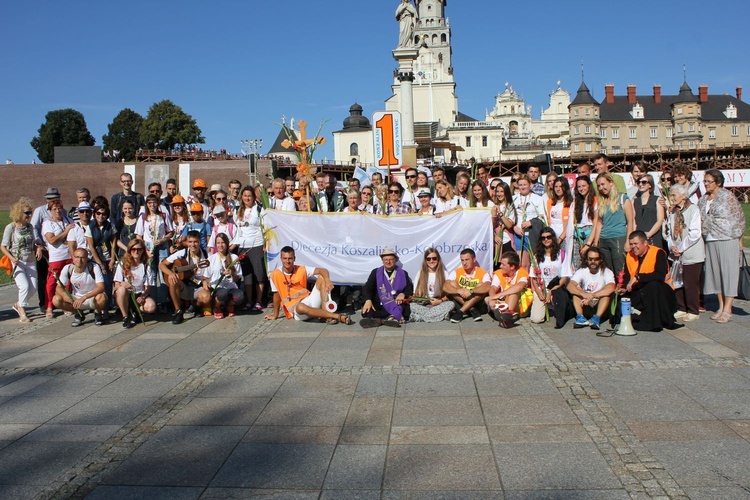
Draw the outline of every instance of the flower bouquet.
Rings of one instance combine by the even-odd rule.
[[[287,137],[281,144],[283,148],[287,149],[291,148],[297,157],[297,164],[296,168],[297,172],[295,176],[298,180],[306,177],[308,181],[305,195],[309,198],[310,194],[309,187],[312,182],[317,169],[314,165],[313,160],[313,156],[317,147],[326,143],[326,139],[319,134],[326,122],[322,120],[318,129],[313,139],[307,139],[306,134],[307,123],[303,120],[298,123],[300,131],[300,139],[295,139],[294,133],[285,123],[281,125],[284,132]],[[308,204],[308,212],[311,211]]]

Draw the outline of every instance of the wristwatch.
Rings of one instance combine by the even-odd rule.
[[[470,289],[469,293],[471,294],[469,295],[474,295],[474,290],[472,289]]]

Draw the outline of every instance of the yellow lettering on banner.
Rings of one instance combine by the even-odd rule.
[[[477,287],[479,283],[479,279],[470,279],[465,276],[461,276],[458,281],[458,285],[463,288],[472,289]]]
[[[381,132],[381,136],[383,145],[381,157],[377,160],[379,166],[385,166],[398,165],[398,160],[395,155],[395,135],[393,117],[391,114],[386,114],[376,122],[376,126]]]

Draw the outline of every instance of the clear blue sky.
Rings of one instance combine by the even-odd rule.
[[[241,139],[264,139],[264,152],[277,135],[282,114],[317,126],[321,119],[329,119],[324,135],[339,129],[351,103],[358,101],[370,117],[390,95],[398,28],[393,16],[399,0],[253,1],[73,1],[9,1],[2,7],[3,73],[0,85],[0,164],[8,157],[18,164],[29,163],[37,155],[29,145],[48,111],[71,107],[83,113],[98,146],[113,117],[126,106],[145,116],[151,103],[169,98],[195,118],[207,141],[204,147],[239,152]],[[640,93],[650,93],[653,84],[660,83],[664,94],[675,94],[682,82],[683,63],[687,64],[687,79],[696,94],[699,83],[708,84],[710,93],[733,93],[739,84],[750,101],[749,4],[735,0],[663,2],[634,0],[626,3],[537,1],[451,0],[445,10],[452,26],[453,60],[460,111],[480,120],[508,80],[532,107],[536,118],[558,81],[573,95],[580,83],[583,60],[586,83],[600,101],[605,83],[614,83],[618,95],[624,94],[626,84],[636,84]],[[316,153],[316,158],[333,157],[331,142]]]

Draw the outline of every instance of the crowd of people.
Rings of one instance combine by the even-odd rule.
[[[406,322],[481,321],[486,313],[506,329],[527,315],[536,324],[552,319],[558,329],[573,318],[575,327],[599,329],[603,321],[619,322],[618,297],[629,297],[637,313],[633,318],[636,329],[657,331],[697,319],[703,308],[703,294],[717,294],[719,307],[710,318],[719,323],[730,322],[738,285],[744,216],[738,201],[725,187],[721,171],[706,170],[701,191],[688,166],[677,164],[672,170],[652,176],[646,164],[636,161],[631,170],[632,182],[626,183],[622,174],[611,173],[607,155],[598,155],[591,164],[580,164],[574,181],[550,172],[543,181],[539,167],[531,165],[526,172],[512,175],[509,183],[491,177],[485,165],[459,173],[451,184],[442,168],[425,169],[407,168],[403,185],[376,172],[364,185],[352,178],[342,190],[334,174],[318,174],[313,184],[306,178],[275,179],[266,193],[261,186],[242,186],[238,180],[230,180],[226,187],[195,178],[190,195],[178,193],[175,179],[149,185],[147,195],[134,192],[131,174],[120,175],[121,190],[109,199],[82,188],[76,192],[77,205],[66,212],[56,187],[47,189],[44,205],[35,208],[23,197],[11,209],[0,247],[7,258],[19,296],[13,307],[22,323],[31,322],[26,312],[35,293],[47,318],[59,310],[74,316],[72,326],[80,326],[91,311],[96,325],[107,324],[118,310],[124,328],[131,328],[147,314],[170,314],[174,325],[183,322],[186,314],[231,317],[241,310],[260,313],[273,295],[269,318],[319,319],[332,323],[352,324],[350,315],[329,307],[332,294],[338,292],[326,269],[297,265],[294,249],[285,246],[280,252],[282,267],[267,273],[262,219],[266,210],[346,212],[385,216],[408,214],[438,218],[465,208],[488,207],[494,235],[494,269],[481,269],[471,248],[461,251],[459,269],[446,269],[438,249],[428,248],[413,282],[393,249],[381,251],[382,266],[372,270],[366,283],[350,294],[361,299],[362,327],[399,326]],[[345,305],[348,297],[342,293],[338,300]]]

